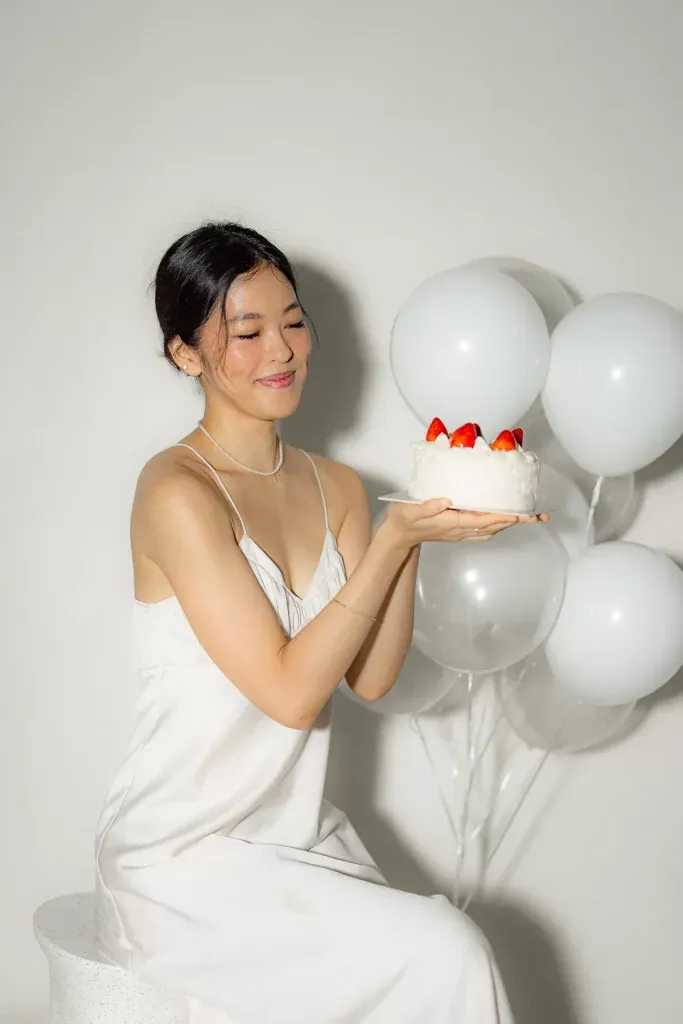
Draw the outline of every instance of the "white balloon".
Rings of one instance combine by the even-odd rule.
[[[431,659],[452,669],[477,673],[493,672],[521,660],[544,640],[556,619],[561,602],[567,558],[561,546],[544,526],[530,524],[513,526],[485,543],[430,543],[422,545],[417,577],[414,634],[414,643]]]
[[[415,414],[427,425],[437,415],[453,430],[468,420],[479,423],[486,437],[494,437],[500,430],[515,427],[543,387],[550,359],[549,335],[542,312],[527,290],[511,277],[489,270],[449,269],[426,280],[410,296],[397,316],[391,338],[391,366],[399,391]]]
[[[621,476],[604,478],[601,486],[599,501],[595,511],[595,542],[598,543],[613,539],[624,533],[634,520],[640,501],[635,474],[629,473]],[[587,486],[582,492],[590,498],[589,490]],[[594,485],[596,479],[592,478],[590,483]]]
[[[658,299],[636,294],[603,295],[579,306],[562,321],[553,334],[550,367],[542,394],[543,406],[550,425],[564,448],[581,467],[597,475],[616,476],[640,469],[662,455],[683,434],[683,314]]]
[[[561,543],[570,557],[576,557],[593,541],[594,531],[592,525],[588,530],[589,505],[577,484],[567,476],[562,474],[548,464],[541,463],[537,507],[540,511],[549,511],[552,518],[548,527]]]
[[[344,679],[338,690],[356,703],[375,713],[388,715],[403,714],[420,714],[430,710],[442,701],[455,682],[455,673],[435,663],[414,646],[411,646],[396,683],[385,696],[376,701],[367,701],[356,695]]]
[[[599,500],[594,517],[594,542],[598,543],[613,539],[623,533],[633,521],[640,501],[634,473],[630,473],[616,477],[607,477],[602,481]],[[531,431],[525,431],[525,444],[538,454],[542,467],[550,466],[576,483],[588,507],[592,497],[597,478],[577,465],[552,434],[544,416],[543,419],[544,431],[541,425],[535,423]]]
[[[553,331],[557,325],[575,306],[576,302],[568,290],[555,275],[539,266],[520,258],[499,256],[482,258],[465,264],[466,267],[494,270],[505,274],[517,281],[531,294],[543,312],[549,332]]]
[[[551,670],[562,685],[582,699],[596,704],[617,705],[644,697],[665,684],[683,665],[683,571],[664,553],[637,544],[616,541],[593,546],[569,564],[564,600],[556,623],[546,642],[546,653]]]
[[[632,714],[635,706],[634,701],[612,707],[598,706],[584,701],[558,683],[549,667],[543,646],[521,663],[501,672],[496,685],[503,713],[515,733],[529,746],[540,749],[573,752],[585,750],[605,742],[621,730]]]
[[[450,673],[451,683],[449,688],[440,700],[426,711],[426,715],[431,718],[444,717],[452,721],[453,715],[466,709],[471,700],[478,695],[479,690],[487,681],[486,675],[480,674],[474,677],[471,685],[469,673],[445,669]]]

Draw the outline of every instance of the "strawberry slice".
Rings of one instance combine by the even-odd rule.
[[[508,430],[503,430],[491,444],[491,449],[501,451],[505,451],[516,450],[517,445],[515,437],[512,431]]]
[[[477,436],[476,428],[474,423],[468,422],[460,427],[450,435],[450,447],[466,447],[470,448],[474,447]]]
[[[431,442],[435,441],[437,437],[443,434],[447,435],[448,431],[440,418],[435,417],[430,424],[427,431],[426,438],[427,441]]]
[[[480,426],[478,423],[474,423],[473,425],[476,431],[477,436],[483,436]]]
[[[512,429],[512,433],[516,440],[519,446],[523,446],[523,429],[519,427]]]

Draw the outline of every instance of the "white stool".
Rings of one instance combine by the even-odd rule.
[[[128,972],[97,959],[94,950],[94,894],[71,894],[50,900],[39,907],[34,916],[34,928],[37,939],[48,960],[50,980],[51,1004],[50,1024],[190,1024],[190,1009],[188,999],[180,994],[161,990],[144,983]]]

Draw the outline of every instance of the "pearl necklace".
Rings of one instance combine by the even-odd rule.
[[[276,464],[273,470],[267,471],[261,471],[245,465],[240,462],[224,449],[208,431],[204,426],[200,420],[197,425],[209,440],[231,461],[240,468],[250,473],[264,477],[271,477],[274,483],[277,474],[282,467],[284,459],[284,447],[279,436],[277,438],[277,445],[276,449],[277,455]]]

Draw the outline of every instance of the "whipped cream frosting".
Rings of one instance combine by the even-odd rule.
[[[449,497],[454,507],[465,509],[532,513],[536,505],[540,465],[537,455],[518,446],[514,451],[493,450],[482,436],[477,437],[474,447],[450,447],[448,436],[442,434],[434,441],[419,441],[411,445],[413,455],[412,474],[408,490],[411,497],[422,501],[437,497]]]

